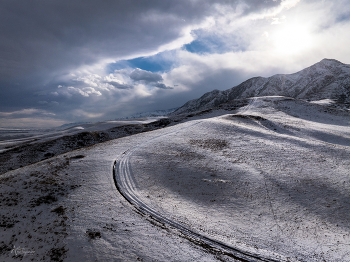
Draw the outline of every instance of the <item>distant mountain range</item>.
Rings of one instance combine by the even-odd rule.
[[[147,112],[138,113],[125,117],[114,119],[117,120],[124,120],[133,119],[149,117],[154,117],[165,116],[175,111],[178,108],[171,108],[173,109],[158,110]]]
[[[323,60],[305,69],[293,74],[278,74],[268,78],[260,77],[254,77],[236,86],[224,91],[214,90],[205,94],[200,98],[189,101],[172,113],[172,115],[206,110],[215,107],[232,100],[252,97],[271,96],[283,96],[312,101],[326,99],[330,99],[339,104],[349,107],[350,103],[350,65],[345,64],[333,59],[323,59]]]

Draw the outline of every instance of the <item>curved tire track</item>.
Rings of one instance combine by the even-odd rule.
[[[230,246],[224,243],[208,237],[174,220],[168,218],[153,207],[144,202],[142,197],[138,191],[131,170],[130,157],[137,148],[137,146],[123,153],[122,157],[114,162],[113,171],[113,178],[116,186],[121,195],[140,212],[163,224],[167,224],[172,227],[177,229],[192,241],[202,246],[232,257],[240,261],[257,262],[257,261],[276,262],[281,261],[275,259],[262,257],[262,256]],[[174,131],[154,138],[145,143],[148,143],[162,136],[168,135],[178,132]],[[199,124],[199,122],[189,126],[190,127]]]

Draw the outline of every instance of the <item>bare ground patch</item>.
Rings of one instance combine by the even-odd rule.
[[[67,175],[67,168],[69,165],[69,159],[65,157],[48,160],[31,169],[30,171],[24,168],[22,172],[14,170],[15,174],[0,178],[0,197],[6,201],[0,201],[0,208],[1,212],[0,221],[0,256],[5,261],[22,260],[24,256],[10,251],[16,248],[21,252],[25,250],[32,252],[25,255],[26,258],[32,261],[63,261],[67,250],[63,241],[68,234],[68,227],[67,222],[72,211],[65,206],[64,202],[67,195],[80,186],[72,177]]]
[[[223,150],[229,146],[229,144],[226,140],[222,139],[212,139],[196,140],[192,139],[188,142],[192,145],[194,145],[205,149],[209,149],[215,151]]]

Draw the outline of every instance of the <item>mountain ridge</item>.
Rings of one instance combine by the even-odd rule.
[[[289,74],[277,74],[267,78],[259,76],[251,78],[232,88],[222,91],[216,89],[210,92],[205,93],[204,95],[197,99],[190,100],[181,107],[174,111],[171,115],[186,113],[205,110],[215,107],[232,100],[252,97],[271,96],[283,96],[312,101],[327,99],[331,99],[338,103],[343,104],[348,108],[350,104],[350,66],[334,59],[329,59],[325,58],[319,62],[295,73]]]

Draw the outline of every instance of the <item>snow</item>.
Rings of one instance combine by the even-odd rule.
[[[294,103],[295,117],[275,110],[291,105],[294,101],[285,101],[281,98],[264,98],[242,110],[241,114],[217,117],[199,120],[197,125],[188,127],[184,126],[169,137],[165,136],[139,147],[131,160],[134,178],[146,201],[155,206],[165,214],[208,236],[248,251],[272,257],[288,258],[292,261],[349,261],[349,194],[349,162],[347,158],[349,153],[350,139],[349,116],[326,115],[319,107]],[[318,114],[315,121],[306,120],[309,114]],[[226,141],[227,146],[220,146],[222,140]],[[277,106],[271,107],[276,102]]]
[[[119,121],[107,121],[92,123],[88,123],[70,127],[62,130],[60,128],[44,130],[18,129],[4,129],[0,130],[0,153],[1,153],[19,146],[34,142],[39,143],[61,138],[68,135],[70,136],[81,133],[83,131],[91,132],[102,131],[127,125],[147,124],[161,119],[161,117],[150,117],[143,119],[138,119]]]
[[[313,103],[323,105],[329,105],[333,103],[335,103],[335,101],[331,99],[321,99],[323,100],[311,101],[311,103]]]
[[[2,201],[2,215],[11,220],[15,217],[13,226],[9,223],[0,232],[1,245],[2,249],[1,257],[7,261],[17,261],[21,256],[16,256],[11,252],[13,246],[21,247],[34,252],[34,254],[27,254],[24,259],[39,261],[47,261],[55,254],[65,261],[169,261],[173,260],[184,261],[215,261],[215,255],[208,254],[190,242],[168,229],[164,230],[150,222],[144,217],[135,212],[129,204],[116,190],[112,176],[112,169],[113,161],[129,148],[153,137],[153,132],[127,137],[98,144],[91,147],[70,152],[38,163],[5,173],[1,177],[1,194],[11,199],[11,192],[17,192],[15,205],[10,205]],[[31,205],[40,197],[40,191],[45,196],[52,194],[58,199],[50,203],[42,203],[32,209]],[[100,232],[101,237],[91,238],[86,232]],[[63,215],[51,211],[61,206],[65,209]],[[59,185],[55,188],[52,184]]]
[[[198,245],[183,236],[177,229],[159,223],[146,215],[142,215],[119,194],[113,182],[113,162],[122,158],[128,150],[132,149],[129,160],[137,191],[144,201],[164,215],[197,231],[206,236],[250,252],[282,261],[322,261],[343,262],[350,261],[350,173],[350,113],[314,103],[279,96],[251,98],[246,106],[237,111],[214,110],[209,113],[186,118],[165,128],[119,138],[58,155],[5,173],[0,176],[1,216],[0,239],[0,256],[2,261],[47,261],[54,258],[70,261],[235,261],[233,258]],[[12,251],[15,246],[33,252],[18,257]],[[110,125],[101,123],[100,127],[84,125],[82,131],[104,129]],[[35,135],[44,141],[49,141],[48,137]]]
[[[162,110],[158,110],[147,112],[138,113],[125,117],[123,117],[116,120],[136,119],[141,118],[159,117],[163,117],[169,114],[170,113],[174,112],[177,108],[173,108],[171,109]]]
[[[350,100],[349,90],[350,82],[350,66],[335,60],[329,59],[325,59],[307,68],[293,74],[279,74],[267,78],[259,77],[255,77],[247,80],[239,85],[224,91],[215,90],[207,93],[201,97],[190,101],[171,114],[179,114],[205,110],[236,99],[242,99],[254,97],[271,96],[277,95],[312,101],[317,101],[327,99],[331,99],[342,104],[342,107],[349,108]]]

